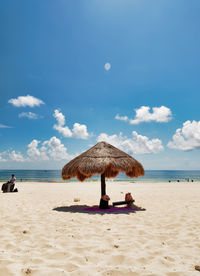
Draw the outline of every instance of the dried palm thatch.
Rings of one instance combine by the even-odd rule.
[[[118,172],[124,172],[127,176],[132,177],[136,177],[144,175],[144,170],[142,166],[139,162],[129,155],[113,146],[105,142],[99,142],[99,143],[72,160],[63,167],[62,172],[62,177],[65,181],[73,177],[77,177],[78,180],[83,181],[87,178],[91,177],[95,174],[99,174],[103,175],[108,178],[115,177],[120,173]]]

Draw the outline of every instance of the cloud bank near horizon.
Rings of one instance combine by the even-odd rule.
[[[20,151],[12,150],[7,150],[0,153],[0,162],[5,162],[12,161],[21,163],[24,162],[41,161],[39,162],[47,161],[70,160],[76,155],[69,154],[64,144],[62,144],[60,139],[55,136],[51,137],[51,138],[42,142],[40,140],[34,139],[27,145],[27,150],[23,155]],[[132,131],[131,136],[127,137],[121,132],[118,134],[109,135],[106,133],[101,133],[95,137],[98,143],[100,141],[105,141],[132,155],[157,154],[164,150],[164,146],[162,142],[159,138],[151,138],[142,135],[135,131]],[[182,128],[178,128],[171,139],[167,144],[167,147],[171,149],[175,149],[183,151],[188,151],[200,148],[200,121],[188,121],[183,124]],[[143,122],[149,122],[168,123],[172,118],[172,113],[170,109],[164,106],[156,107],[152,107],[152,113],[150,107],[146,106],[142,106],[136,110],[135,108],[136,113],[133,119],[128,118],[128,116],[122,116],[116,115],[114,119],[128,122],[133,125],[137,125]],[[73,138],[86,140],[93,136],[93,134],[89,134],[85,124],[75,123],[71,129],[66,123],[65,115],[58,109],[54,109],[53,116],[57,122],[53,125],[53,129],[57,131],[65,138]],[[42,104],[34,102],[36,98],[29,96],[33,100],[30,104],[30,98],[17,98],[18,102],[12,104],[18,106],[36,106]],[[37,119],[38,115],[32,112],[23,112],[19,114],[19,118],[25,117],[31,119]],[[8,127],[0,123],[0,128],[8,128]]]
[[[10,151],[8,150],[1,153],[0,154],[0,162],[14,161],[17,162],[31,162],[36,161],[40,162],[45,161],[54,161],[67,160],[67,161],[71,160],[74,156],[75,155],[71,155],[67,152],[67,148],[61,143],[61,140],[54,136],[49,139],[50,140],[45,140],[44,142],[34,139],[27,145],[27,149],[26,154],[23,155],[22,153],[15,150]]]

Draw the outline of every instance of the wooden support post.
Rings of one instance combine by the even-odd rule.
[[[105,173],[101,174],[101,196],[102,196],[106,194],[106,188],[105,177]]]
[[[106,188],[105,177],[105,173],[101,174],[101,197],[105,195],[106,195]],[[102,209],[108,209],[110,208],[108,204],[108,201],[101,198],[100,201],[99,208]]]

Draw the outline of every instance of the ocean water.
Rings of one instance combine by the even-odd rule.
[[[136,178],[128,178],[125,174],[121,173],[116,177],[111,180],[115,181],[119,181],[140,182],[167,182],[172,181],[170,182],[178,181],[182,182],[195,181],[200,181],[200,170],[185,170],[187,171],[181,170],[145,170],[145,176]],[[48,181],[57,182],[61,182],[78,181],[75,177],[67,181],[62,180],[61,174],[61,170],[4,170],[0,170],[0,181],[5,182],[9,180],[12,174],[15,174],[17,181],[28,182],[26,181],[39,182],[50,182]],[[93,177],[86,180],[89,181],[100,180],[100,175],[94,175]]]

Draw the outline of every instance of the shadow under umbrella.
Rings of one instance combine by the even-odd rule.
[[[98,207],[100,206],[94,205],[95,206],[79,205],[72,205],[70,206],[62,206],[54,208],[53,211],[63,212],[74,213],[81,213],[94,214],[98,214],[102,215],[107,214],[126,214],[135,213],[139,211],[146,211],[146,209],[135,205],[132,207],[126,207],[128,206],[122,207],[116,207],[110,206],[110,208],[108,209],[102,209]]]

